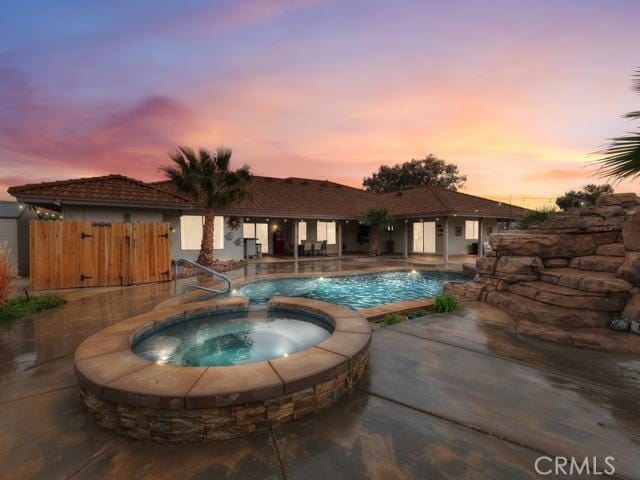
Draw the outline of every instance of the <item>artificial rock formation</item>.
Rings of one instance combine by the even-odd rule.
[[[640,202],[635,194],[610,194],[599,198],[595,206],[556,214],[546,221],[526,231],[493,234],[490,238],[492,249],[485,257],[476,259],[477,275],[472,283],[449,282],[444,289],[463,300],[479,300],[488,302],[510,313],[515,320],[517,332],[546,340],[584,347],[634,353],[640,353],[640,336],[627,332],[614,332],[607,327],[612,318],[624,316],[627,320],[640,321]]]

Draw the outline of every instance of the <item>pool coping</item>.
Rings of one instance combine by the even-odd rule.
[[[321,301],[294,297],[274,297],[267,303],[272,307],[304,311],[322,316],[333,324],[335,330],[327,339],[315,346],[280,358],[230,367],[188,367],[155,363],[138,356],[130,350],[136,338],[144,332],[203,312],[248,310],[249,298],[236,296],[163,307],[128,319],[105,328],[82,342],[75,352],[74,369],[81,388],[96,399],[130,406],[168,410],[187,410],[234,406],[264,400],[309,388],[349,371],[368,350],[371,339],[371,330],[367,320],[355,310]]]
[[[412,271],[442,273],[463,273],[458,271],[436,270],[427,266],[422,267],[416,266],[407,267],[403,266],[384,266],[363,270],[345,270],[338,272],[313,272],[291,273],[280,273],[249,276],[243,279],[233,280],[231,285],[232,291],[249,283],[279,279],[296,278],[334,277],[375,274],[393,271]],[[433,298],[424,298],[382,304],[372,307],[355,310],[335,304],[352,312],[356,312],[370,321],[378,320],[388,313],[400,313],[416,309],[429,308],[433,305]],[[183,295],[185,302],[193,302],[200,298],[211,296],[207,291],[194,290]],[[161,309],[169,305],[175,305],[181,301],[178,296],[160,303],[154,308]],[[238,298],[231,295],[229,298]],[[303,298],[301,297],[287,297],[291,298]]]

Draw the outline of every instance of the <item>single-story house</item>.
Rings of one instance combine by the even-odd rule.
[[[7,252],[13,268],[12,275],[27,276],[29,271],[29,220],[38,218],[33,208],[29,208],[24,205],[14,201],[0,201],[0,247]]]
[[[434,187],[416,188],[396,193],[378,194],[333,182],[302,178],[279,178],[254,176],[248,187],[248,194],[243,200],[216,212],[214,246],[216,258],[223,260],[242,259],[244,255],[244,238],[256,238],[261,245],[263,253],[298,256],[296,245],[306,240],[326,241],[328,254],[340,256],[346,252],[367,252],[369,248],[369,230],[359,221],[369,207],[387,207],[396,220],[395,226],[381,236],[381,250],[400,255],[426,254],[443,256],[446,261],[449,255],[476,253],[482,254],[487,235],[505,228],[515,218],[524,212],[522,208],[467,194]],[[168,181],[145,183],[119,174],[10,187],[7,191],[23,204],[30,204],[59,212],[64,220],[85,220],[107,222],[137,222],[166,221],[172,225],[172,258],[197,258],[202,234],[203,206],[187,198]]]

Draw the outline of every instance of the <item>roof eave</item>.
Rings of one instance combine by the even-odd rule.
[[[151,204],[147,202],[121,201],[93,199],[62,198],[46,196],[39,196],[21,195],[18,193],[12,193],[18,201],[24,203],[30,203],[49,204],[58,206],[65,205],[80,205],[101,206],[130,207],[161,210],[172,209],[179,210],[190,209],[189,205],[182,204],[162,203],[158,202]]]

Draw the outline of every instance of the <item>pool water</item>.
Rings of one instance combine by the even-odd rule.
[[[381,273],[326,277],[302,277],[255,281],[244,285],[233,291],[233,295],[241,295],[250,298],[253,302],[264,303],[274,296],[285,296],[311,298],[345,306],[354,309],[373,307],[378,305],[422,298],[428,298],[441,294],[444,281],[467,279],[459,272],[390,271]]]
[[[187,366],[220,366],[239,365],[281,357],[308,348],[321,342],[331,334],[333,327],[325,320],[319,317],[288,311],[268,311],[264,309],[255,311],[223,314],[214,314],[162,327],[142,336],[134,345],[133,351],[143,358],[159,363]]]

